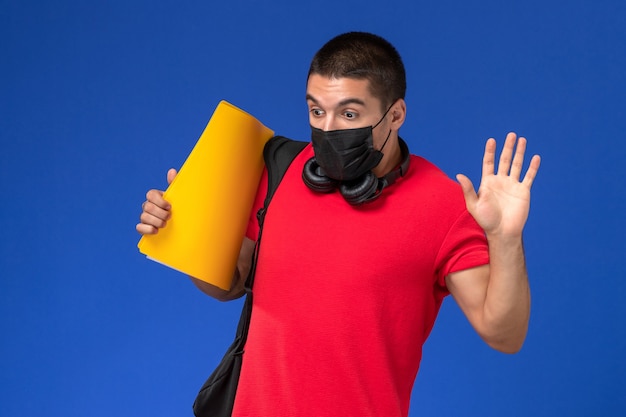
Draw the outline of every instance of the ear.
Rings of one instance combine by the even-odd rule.
[[[406,104],[404,99],[398,99],[393,105],[389,112],[391,115],[391,126],[390,126],[392,130],[398,131],[403,124],[405,120],[406,116]]]

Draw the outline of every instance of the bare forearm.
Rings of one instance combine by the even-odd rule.
[[[489,281],[485,300],[483,321],[485,328],[485,339],[493,347],[504,352],[513,353],[520,349],[526,337],[530,313],[530,291],[522,240],[521,236],[507,238],[488,236],[490,257],[490,266]]]

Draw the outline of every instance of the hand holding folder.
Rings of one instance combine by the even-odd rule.
[[[205,129],[177,175],[162,196],[171,204],[171,216],[166,226],[154,235],[144,235],[138,243],[139,251],[153,260],[225,290],[230,288],[240,249],[264,165],[263,158],[263,147],[274,133],[254,117],[225,101],[220,101]]]

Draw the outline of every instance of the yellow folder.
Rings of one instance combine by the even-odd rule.
[[[164,193],[164,197],[171,205],[171,216],[166,226],[154,235],[144,235],[138,243],[139,250],[149,258],[184,273],[224,289],[230,289],[240,249],[264,165],[262,152],[265,144],[275,133],[251,115],[225,101],[220,101],[202,134],[173,181]]]

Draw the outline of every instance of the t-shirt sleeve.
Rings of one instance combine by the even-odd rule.
[[[259,227],[257,216],[258,211],[263,207],[265,198],[267,193],[268,183],[268,175],[267,170],[268,169],[264,168],[257,191],[249,218],[246,233],[246,237],[254,241],[258,239]]]
[[[484,232],[467,210],[463,210],[461,214],[452,225],[443,241],[437,256],[437,277],[439,285],[445,288],[445,277],[451,273],[487,264],[489,263],[488,245]]]

